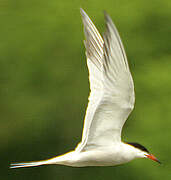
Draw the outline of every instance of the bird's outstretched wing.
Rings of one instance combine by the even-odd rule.
[[[127,118],[132,110],[133,110],[135,98],[134,91],[134,86],[131,74],[129,68],[124,48],[123,46],[118,32],[110,17],[105,13],[106,28],[106,32],[102,38],[94,25],[86,13],[81,9],[81,13],[84,26],[85,38],[86,36],[85,45],[86,49],[87,61],[89,71],[90,91],[89,101],[85,117],[84,124],[82,139],[81,143],[77,146],[76,150],[80,151],[91,148],[100,146],[107,146],[111,144],[121,140],[121,134],[122,128]]]

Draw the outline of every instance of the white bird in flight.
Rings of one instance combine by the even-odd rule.
[[[143,146],[137,143],[126,143],[121,141],[121,134],[122,128],[126,120],[133,109],[135,100],[133,80],[130,71],[125,51],[118,32],[110,17],[105,12],[106,31],[102,37],[88,16],[83,9],[80,9],[83,23],[85,36],[86,40],[84,41],[86,49],[87,63],[89,74],[90,90],[89,101],[84,121],[84,125],[82,137],[82,141],[77,146],[74,150],[63,155],[52,158],[47,160],[27,162],[25,163],[12,163],[10,167],[13,168],[27,167],[54,164],[76,167],[93,166],[113,166],[126,163],[136,158],[148,158],[160,163],[158,159],[153,155]]]

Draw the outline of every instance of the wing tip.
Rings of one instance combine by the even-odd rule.
[[[85,12],[81,6],[80,8],[80,12],[81,14],[84,13],[85,13]]]
[[[104,15],[106,27],[112,26],[111,27],[115,29],[116,29],[116,27],[109,14],[105,11],[104,10]]]
[[[83,10],[84,9],[80,7],[80,13],[82,17],[83,18],[87,16],[86,12]]]
[[[109,16],[106,10],[104,10],[104,15],[105,19],[108,19]]]

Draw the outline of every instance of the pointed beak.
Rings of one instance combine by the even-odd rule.
[[[161,163],[154,155],[150,154],[146,155],[147,157],[148,158],[161,164]]]

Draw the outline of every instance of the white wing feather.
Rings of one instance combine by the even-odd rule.
[[[87,137],[90,126],[92,120],[99,101],[103,91],[101,90],[103,89],[102,78],[103,74],[102,71],[103,61],[102,63],[103,53],[103,46],[104,42],[101,36],[97,30],[95,26],[90,19],[83,9],[80,9],[81,15],[82,15],[82,19],[84,26],[84,31],[86,39],[84,42],[86,48],[87,64],[89,72],[90,93],[89,97],[89,101],[85,116],[83,129],[82,140],[80,144],[76,147],[76,150],[80,151],[84,146],[87,140]]]
[[[104,40],[103,40],[95,27],[85,12],[81,8],[81,11],[86,39],[85,44],[86,49],[87,61],[89,72],[90,89],[91,91],[89,98],[89,102],[86,113],[83,132],[82,141],[77,147],[79,151],[99,146],[106,146],[121,140],[121,134],[122,128],[127,118],[133,109],[134,105],[135,98],[134,91],[134,86],[132,78],[127,61],[126,54],[124,49],[118,32],[110,17],[105,13],[106,27],[106,31],[104,35]]]

